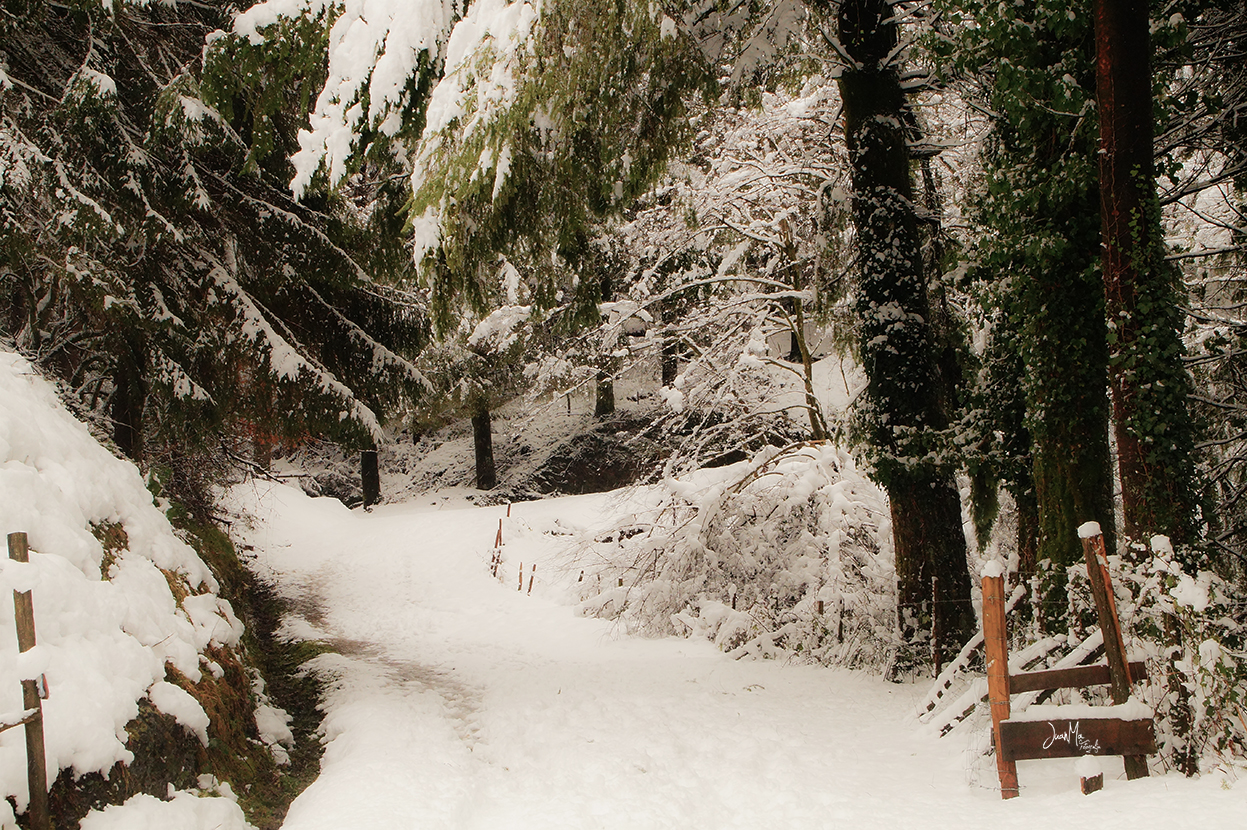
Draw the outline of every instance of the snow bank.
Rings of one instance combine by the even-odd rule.
[[[247,823],[239,806],[229,799],[220,797],[202,797],[180,790],[167,802],[145,794],[135,795],[123,805],[108,806],[102,811],[94,811],[82,820],[79,830],[170,830],[177,827],[186,830],[253,830],[252,826]]]
[[[124,726],[138,714],[138,702],[149,694],[158,708],[170,713],[206,742],[207,717],[197,702],[183,690],[164,682],[167,664],[195,682],[201,677],[202,649],[209,644],[235,645],[243,630],[228,603],[216,596],[217,583],[195,551],[178,539],[132,463],[113,457],[61,404],[54,391],[22,357],[0,351],[0,534],[26,531],[31,549],[29,565],[5,562],[0,583],[0,714],[21,709],[20,676],[45,672],[51,696],[43,703],[49,782],[65,769],[76,776],[91,772],[107,773],[115,763],[133,761]],[[22,811],[28,803],[24,734],[19,728],[0,733],[0,797],[12,796]],[[12,600],[13,590],[32,590],[38,646],[36,655],[18,659]],[[122,529],[129,547],[107,553],[91,527],[108,524]],[[179,583],[192,594],[178,603],[170,583]],[[161,820],[161,828],[216,826]],[[84,828],[115,825],[83,823]]]

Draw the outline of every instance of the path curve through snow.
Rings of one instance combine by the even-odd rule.
[[[254,484],[236,486],[230,495],[260,570],[302,612],[286,622],[290,634],[325,640],[338,652],[317,657],[313,667],[328,678],[322,776],[292,804],[284,830],[451,828],[457,830],[643,828],[1024,828],[1038,826],[1231,828],[1247,825],[1247,781],[1224,789],[1215,775],[1193,782],[1171,775],[1133,782],[1110,779],[1103,793],[1083,797],[1070,761],[1022,763],[1023,797],[1003,804],[993,788],[994,768],[966,758],[964,743],[922,735],[910,711],[922,688],[890,684],[861,672],[728,659],[704,641],[623,637],[609,622],[578,617],[557,584],[550,536],[526,529],[559,521],[583,528],[611,504],[607,495],[519,503],[509,524],[508,566],[537,564],[538,583],[530,596],[488,575],[489,550],[504,509],[391,504],[366,513],[280,485]]]

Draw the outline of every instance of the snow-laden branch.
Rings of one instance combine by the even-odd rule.
[[[410,361],[390,349],[372,337],[361,327],[324,299],[315,289],[308,285],[305,289],[320,303],[347,332],[353,343],[368,351],[372,356],[372,368],[375,373],[387,368],[396,368],[407,380],[416,383],[426,390],[433,388],[425,375]]]
[[[343,416],[361,425],[375,442],[384,441],[384,432],[375,414],[356,397],[352,390],[340,381],[330,372],[312,361],[297,345],[297,341],[279,334],[259,305],[242,287],[223,265],[217,264],[209,275],[217,289],[227,298],[227,304],[241,316],[240,332],[265,358],[270,372],[277,380],[307,386],[309,381],[311,386],[343,406]]]
[[[392,137],[401,126],[403,109],[410,104],[405,94],[423,59],[431,65],[439,64],[454,21],[461,13],[466,0],[266,0],[235,18],[234,31],[257,46],[265,40],[265,29],[289,18],[328,19],[336,15],[328,34],[327,77],[308,122],[311,129],[299,131],[299,149],[292,158],[297,173],[290,186],[298,199],[319,170],[325,169],[332,184],[344,177],[349,162],[365,129],[373,129]]]

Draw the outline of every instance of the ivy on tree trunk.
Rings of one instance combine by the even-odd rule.
[[[1021,5],[1002,20],[994,2],[940,2],[940,12],[960,16],[952,40],[937,46],[954,70],[978,77],[983,83],[982,106],[994,114],[993,128],[982,153],[986,177],[973,217],[980,228],[973,273],[992,319],[991,341],[985,354],[986,441],[992,445],[994,462],[1018,505],[1020,579],[1039,573],[1034,606],[1044,630],[1061,631],[1067,627],[1066,567],[1083,561],[1077,527],[1088,521],[1100,522],[1110,551],[1115,537],[1109,433],[1108,362],[1103,282],[1099,267],[1099,195],[1095,176],[1094,39],[1081,0]]]
[[[1195,511],[1193,443],[1187,404],[1191,383],[1183,366],[1182,325],[1176,270],[1165,262],[1153,163],[1153,120],[1148,3],[1144,0],[1096,0],[1097,100],[1100,122],[1099,178],[1100,182],[1103,266],[1110,349],[1109,372],[1123,501],[1124,533],[1131,541],[1146,541],[1152,534],[1165,534],[1178,543],[1193,541]]]

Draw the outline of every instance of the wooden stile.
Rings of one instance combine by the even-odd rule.
[[[1147,677],[1143,662],[1128,663],[1109,576],[1102,535],[1096,534],[1083,538],[1084,550],[1108,658],[1106,664],[1009,674],[1006,615],[1003,576],[984,576],[982,581],[984,646],[986,653],[988,690],[1002,799],[1019,795],[1016,765],[1018,760],[1105,755],[1123,755],[1128,779],[1147,776],[1146,756],[1157,751],[1152,718],[1128,719],[1111,717],[1057,718],[1041,720],[1010,720],[1010,695],[1016,693],[1109,684],[1115,705],[1128,702],[1131,684]],[[1087,794],[1102,787],[1102,775],[1081,778],[1082,791]]]

